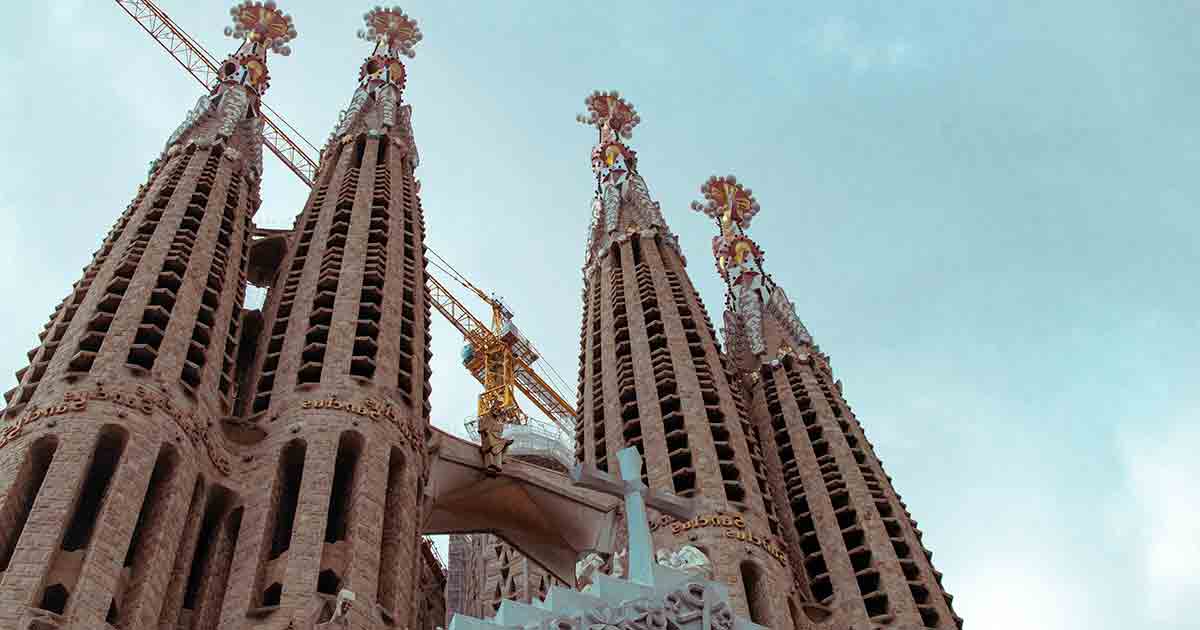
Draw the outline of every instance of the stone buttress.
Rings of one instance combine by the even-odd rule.
[[[616,94],[596,92],[586,100],[588,114],[579,120],[597,128],[599,140],[591,156],[597,181],[584,268],[583,313],[576,457],[578,461],[615,474],[615,453],[629,445],[638,448],[646,462],[643,478],[652,489],[697,499],[703,516],[685,524],[652,514],[656,548],[669,551],[690,543],[709,556],[718,581],[729,584],[736,609],[762,625],[778,628],[793,627],[786,599],[794,581],[781,544],[762,451],[739,392],[731,384],[733,374],[719,349],[714,330],[685,269],[685,260],[637,168],[637,154],[624,143],[640,120],[633,108]]]
[[[951,630],[962,626],[921,541],[921,533],[891,483],[864,432],[842,396],[841,382],[834,379],[828,359],[813,343],[787,295],[763,269],[763,252],[744,232],[760,208],[750,192],[731,176],[710,178],[701,189],[706,201],[693,203],[693,208],[715,219],[721,233],[712,240],[718,271],[728,285],[724,330],[729,354],[736,366],[756,425],[764,438],[773,492],[780,510],[782,532],[799,585],[791,604],[799,628],[933,628]]]
[[[268,86],[267,51],[288,54],[287,42],[296,36],[291,19],[274,7],[246,2],[232,7],[233,26],[225,32],[243,43],[219,66],[211,92],[203,96],[170,138],[136,195],[110,231],[72,291],[53,313],[7,401],[0,430],[0,627],[25,629],[120,627],[134,629],[169,627],[213,628],[227,591],[227,576],[243,513],[236,490],[225,480],[238,464],[220,428],[222,418],[231,414],[236,396],[236,370],[252,217],[259,206],[263,122],[259,114],[260,97]]]

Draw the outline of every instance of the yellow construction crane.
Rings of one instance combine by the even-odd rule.
[[[490,296],[473,285],[432,249],[426,249],[434,266],[450,276],[492,307],[492,325],[488,326],[473,314],[439,280],[427,274],[432,305],[463,334],[467,344],[464,350],[464,365],[485,388],[478,401],[479,417],[490,415],[507,424],[523,424],[529,420],[518,404],[514,394],[518,390],[544,413],[565,440],[572,440],[576,419],[575,409],[531,366],[539,358],[531,343],[512,325],[512,314],[500,299]],[[210,89],[217,76],[217,62],[208,52],[150,0],[115,0],[150,36],[206,89]],[[318,163],[283,130],[288,128],[314,152],[320,152],[267,104],[262,103],[262,115],[265,123],[264,145],[310,188],[313,184]]]

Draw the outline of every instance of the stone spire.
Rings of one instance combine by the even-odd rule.
[[[595,92],[586,99],[587,113],[578,120],[595,127],[599,136],[591,154],[596,186],[585,264],[579,395],[580,418],[576,425],[576,460],[604,471],[616,469],[618,451],[635,447],[646,462],[641,482],[653,490],[696,500],[702,515],[695,523],[676,521],[660,513],[651,515],[655,547],[672,556],[692,545],[711,562],[716,579],[730,585],[735,609],[761,624],[780,628],[792,626],[787,603],[792,574],[778,542],[778,526],[759,439],[733,381],[733,373],[721,350],[703,304],[689,277],[677,243],[639,173],[636,153],[625,144],[640,119],[630,104],[615,93]],[[729,539],[740,535],[747,545],[729,545]],[[743,528],[722,529],[721,523],[742,523]]]
[[[243,586],[226,598],[225,609],[238,619],[255,610],[273,610],[276,628],[293,619],[297,628],[310,628],[311,619],[329,619],[323,611],[329,598],[337,595],[350,610],[337,613],[353,628],[410,627],[418,612],[420,522],[429,467],[430,319],[432,310],[425,275],[425,227],[415,174],[416,154],[409,125],[411,108],[401,103],[406,71],[400,60],[421,37],[414,21],[398,9],[377,8],[366,13],[360,37],[375,43],[373,52],[362,65],[354,94],[323,151],[310,196],[296,218],[263,309],[264,322],[245,401],[246,422],[261,431],[255,468],[248,472],[245,489],[249,528],[230,580]]]
[[[752,193],[732,176],[709,178],[700,189],[705,201],[692,203],[693,209],[715,219],[721,232],[712,240],[717,269],[728,286],[725,317],[727,349],[742,375],[739,380],[759,434],[764,436],[771,490],[779,507],[780,527],[799,586],[793,605],[796,622],[854,628],[882,626],[952,630],[962,626],[921,541],[921,534],[846,401],[826,357],[816,347],[783,289],[763,270],[764,251],[744,233],[760,208]]]
[[[247,0],[230,8],[232,25],[225,28],[225,35],[241,41],[240,46],[221,63],[209,94],[200,97],[183,122],[168,139],[164,148],[164,158],[193,143],[203,147],[220,144],[226,145],[225,156],[241,163],[252,182],[258,182],[262,172],[262,131],[264,123],[260,112],[261,98],[269,86],[268,51],[287,57],[291,52],[289,42],[298,36],[292,18],[281,11],[273,0],[258,2]],[[163,161],[161,157],[150,165],[153,173]],[[253,197],[258,201],[256,190]]]
[[[760,208],[751,191],[730,175],[723,177],[710,177],[700,189],[706,201],[692,203],[692,209],[715,219],[721,233],[713,238],[712,245],[718,271],[727,284],[726,315],[727,344],[735,355],[740,351],[747,351],[759,361],[763,361],[768,351],[764,331],[764,316],[770,314],[776,319],[786,337],[785,345],[811,345],[812,340],[783,289],[776,284],[763,268],[764,254],[757,244],[744,233]]]
[[[217,627],[227,586],[243,515],[241,496],[249,454],[244,459],[220,427],[234,412],[245,320],[243,310],[253,215],[259,204],[262,133],[259,99],[268,86],[267,53],[285,53],[296,33],[291,21],[273,2],[235,4],[228,34],[242,42],[221,64],[211,91],[200,98],[155,161],[148,176],[66,298],[54,313],[11,394],[0,434],[0,627],[98,628]]]
[[[416,56],[413,47],[424,38],[415,22],[398,7],[387,9],[376,7],[363,15],[366,28],[359,30],[357,35],[361,39],[375,44],[373,52],[360,66],[359,83],[348,108],[341,113],[340,119],[322,155],[326,154],[333,143],[365,131],[370,137],[377,137],[397,131],[396,143],[410,154],[415,167],[417,156],[409,125],[411,113],[410,107],[400,105],[406,78],[406,69],[400,58]]]
[[[633,129],[642,121],[631,104],[619,96],[616,91],[604,92],[596,91],[584,100],[588,114],[576,116],[579,122],[596,127],[598,132],[598,140],[592,151],[592,168],[596,178],[596,190],[592,205],[592,221],[589,227],[586,264],[591,265],[597,255],[603,256],[614,239],[627,238],[629,234],[643,230],[657,228],[672,247],[678,252],[676,237],[667,228],[658,203],[651,199],[647,184],[637,170],[637,153],[623,141],[631,138]]]

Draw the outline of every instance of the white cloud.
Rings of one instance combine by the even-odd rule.
[[[972,558],[972,570],[955,578],[956,590],[955,608],[973,630],[1058,630],[1081,627],[1081,612],[1089,608],[1082,587],[1062,571],[1071,564],[1051,549],[1038,549],[1023,543],[1021,551],[1001,549],[999,553],[982,553]]]
[[[1195,570],[1200,563],[1200,460],[1195,454],[1195,445],[1200,442],[1200,415],[1193,412],[1190,417],[1174,423],[1166,423],[1166,429],[1149,431],[1144,424],[1120,439],[1120,451],[1124,465],[1129,503],[1120,507],[1116,525],[1127,533],[1124,539],[1135,545],[1140,564],[1143,592],[1139,594],[1146,608],[1144,615],[1150,621],[1163,624],[1179,624],[1200,599],[1200,574]]]
[[[809,42],[814,51],[821,55],[848,63],[853,71],[862,72],[879,67],[891,67],[898,66],[909,61],[913,53],[913,46],[903,39],[897,38],[888,41],[875,38],[865,33],[856,23],[841,17],[829,17],[810,33]]]

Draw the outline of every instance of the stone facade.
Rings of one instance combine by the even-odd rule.
[[[799,588],[792,603],[799,626],[866,628],[879,627],[956,629],[962,625],[921,541],[921,533],[901,500],[843,395],[841,383],[834,378],[828,357],[815,346],[785,293],[763,269],[761,250],[744,232],[759,207],[749,192],[732,177],[710,179],[701,189],[708,203],[692,206],[718,220],[722,233],[713,239],[718,270],[729,285],[725,314],[727,347],[739,373],[737,384],[751,403],[753,423],[765,438],[770,484],[780,511],[783,536]]]
[[[355,628],[433,628],[444,623],[444,573],[417,529],[428,467],[429,406],[427,293],[424,286],[424,225],[413,172],[417,162],[407,107],[399,101],[404,72],[398,57],[420,38],[413,22],[395,10],[375,10],[367,18],[381,21],[375,52],[364,65],[361,87],[321,160],[312,192],[282,250],[263,315],[242,310],[259,199],[263,124],[258,101],[268,84],[267,51],[286,54],[295,32],[289,18],[269,3],[235,5],[232,34],[245,42],[221,67],[218,84],[187,116],[66,300],[57,308],[7,400],[0,440],[0,625],[5,629],[312,628],[327,624]],[[350,607],[334,606],[340,595]]]
[[[450,581],[459,580],[460,594],[456,599],[447,594],[447,609],[450,616],[456,613],[482,618],[494,615],[504,600],[512,600],[528,604],[537,599],[544,598],[552,587],[565,585],[547,571],[496,536],[488,534],[452,535],[450,542]]]
[[[669,550],[684,544],[694,545],[710,557],[717,580],[730,585],[736,611],[763,625],[780,628],[793,627],[788,599],[794,590],[791,569],[782,557],[778,523],[767,483],[767,468],[748,411],[732,383],[733,373],[721,352],[714,329],[685,269],[685,260],[637,168],[635,153],[621,141],[640,120],[627,103],[615,94],[596,93],[587,99],[589,115],[580,120],[598,127],[599,141],[592,153],[598,182],[584,270],[583,315],[576,455],[579,462],[613,473],[616,451],[635,446],[646,460],[643,480],[651,489],[699,500],[703,522],[675,524],[653,515],[655,547]]]
[[[565,559],[547,540],[570,528],[540,531],[545,510],[507,530],[491,529],[513,503],[450,532],[497,531],[452,537],[450,576],[422,534],[439,513],[430,471],[439,461],[458,484],[475,470],[459,448],[437,443],[430,426],[430,303],[425,274],[425,227],[415,174],[418,161],[401,60],[422,37],[414,22],[397,9],[372,9],[362,36],[376,46],[359,73],[359,84],[321,155],[311,194],[291,230],[265,233],[252,225],[259,204],[263,121],[257,108],[268,84],[267,51],[287,54],[292,21],[271,3],[235,5],[233,35],[245,41],[221,66],[218,84],[191,110],[69,294],[52,314],[0,417],[0,629],[228,630],[346,628],[435,630],[454,612],[539,627],[570,611],[570,624],[646,626],[813,628],[962,628],[918,530],[849,407],[826,357],[812,342],[783,290],[761,269],[762,254],[744,232],[758,205],[732,178],[709,180],[702,209],[722,224],[714,249],[729,287],[724,351],[686,269],[686,262],[625,141],[641,119],[618,94],[594,93],[582,120],[599,131],[591,162],[598,181],[585,257],[575,464],[614,474],[619,450],[645,458],[642,480],[652,491],[688,499],[697,515],[681,520],[650,510],[649,535],[665,560],[703,570],[702,576],[660,567],[661,585],[594,575],[595,595],[580,599],[562,580],[577,551],[591,549],[581,526]],[[513,454],[526,481],[590,507],[604,500],[562,490],[569,484],[556,448]],[[271,288],[261,313],[242,308],[248,280]],[[530,496],[494,470],[469,484]],[[533,530],[522,548],[543,556],[558,578],[506,541]],[[462,525],[466,508],[451,502],[440,507]]]

